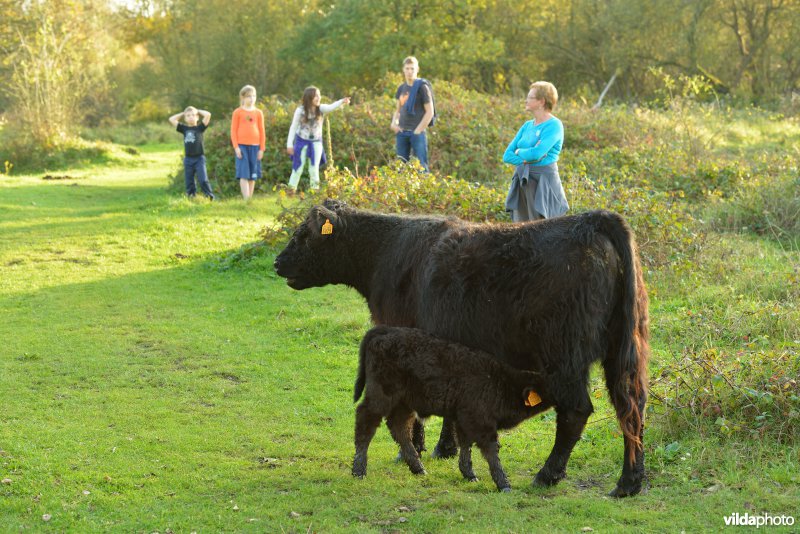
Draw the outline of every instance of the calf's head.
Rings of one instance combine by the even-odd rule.
[[[287,279],[287,284],[294,289],[300,290],[312,287],[318,287],[334,282],[331,278],[331,271],[333,267],[328,260],[333,257],[334,242],[338,234],[337,229],[340,219],[333,209],[339,205],[330,201],[326,201],[325,205],[315,206],[311,209],[304,222],[298,226],[289,242],[282,252],[275,258],[274,267],[278,275]]]

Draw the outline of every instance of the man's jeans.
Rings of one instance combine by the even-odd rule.
[[[198,156],[196,157],[184,157],[185,184],[187,196],[192,197],[196,195],[195,175],[202,191],[207,197],[213,199],[214,197],[207,175],[206,166],[206,160],[205,156]]]
[[[405,130],[396,134],[396,155],[405,161],[409,161],[411,149],[427,173],[429,171],[428,164],[428,159],[427,140],[425,132],[416,135],[412,130]]]

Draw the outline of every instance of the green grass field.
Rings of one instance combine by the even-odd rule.
[[[44,182],[39,175],[0,177],[0,480],[0,532],[393,532],[580,532],[587,526],[595,532],[692,532],[725,530],[724,517],[735,512],[800,516],[800,449],[768,439],[729,437],[706,426],[677,425],[662,409],[651,413],[645,437],[651,488],[648,494],[620,501],[608,498],[621,469],[622,439],[597,371],[592,382],[595,412],[569,463],[568,478],[552,489],[535,489],[529,484],[552,448],[555,425],[552,411],[501,435],[501,457],[515,491],[498,495],[480,455],[474,457],[479,483],[464,483],[453,460],[423,459],[429,474],[417,478],[395,461],[396,449],[384,425],[372,443],[367,479],[350,477],[354,407],[352,397],[359,339],[370,326],[366,305],[354,290],[337,286],[294,292],[272,270],[272,255],[232,266],[222,260],[242,245],[252,242],[277,210],[272,200],[189,201],[167,193],[168,174],[175,170],[178,154],[171,145],[143,147],[141,156],[124,163],[59,172],[73,179]],[[800,266],[800,254],[753,238],[729,236],[716,243],[708,256],[724,257],[693,277],[653,272],[650,281],[654,371],[687,348],[713,347],[720,336],[705,321],[687,321],[687,310],[701,311],[719,323],[761,320],[757,310],[787,298],[780,284]],[[781,307],[778,316],[763,318],[769,339],[757,338],[765,347],[799,347],[797,302]],[[434,446],[441,420],[435,418],[428,425],[428,448]]]

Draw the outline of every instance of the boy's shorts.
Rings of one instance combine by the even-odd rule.
[[[236,178],[241,179],[256,180],[262,176],[261,162],[258,158],[259,145],[242,145],[238,145],[242,155],[241,159],[235,157]]]

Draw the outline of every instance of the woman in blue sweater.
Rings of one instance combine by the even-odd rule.
[[[516,166],[505,205],[507,211],[512,212],[512,218],[515,222],[548,218],[563,215],[569,208],[558,172],[557,161],[563,144],[564,132],[562,122],[551,113],[558,100],[557,90],[551,83],[540,81],[532,84],[526,100],[526,110],[533,114],[533,120],[526,121],[504,153],[503,161]]]

